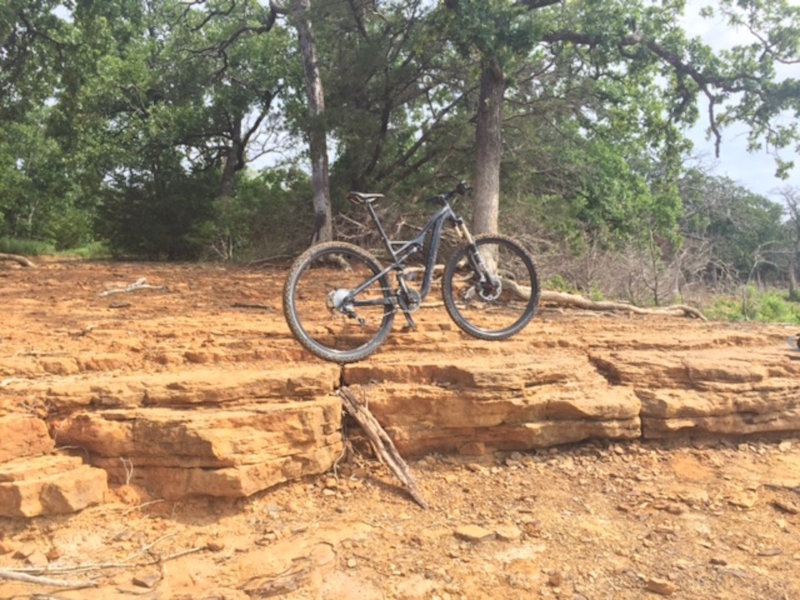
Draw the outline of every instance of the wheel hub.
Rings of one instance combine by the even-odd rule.
[[[497,300],[500,296],[502,292],[502,281],[496,277],[491,277],[489,281],[480,282],[476,286],[476,291],[481,299],[487,302],[491,302]]]
[[[330,312],[336,311],[345,313],[352,312],[352,307],[346,302],[350,296],[350,291],[347,289],[336,289],[328,293],[326,300],[326,306]]]

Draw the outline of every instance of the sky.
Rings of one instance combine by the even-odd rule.
[[[776,190],[787,186],[800,187],[800,157],[794,157],[796,164],[787,181],[775,177],[776,164],[774,157],[764,151],[753,153],[747,151],[746,129],[742,126],[732,126],[723,130],[719,158],[715,157],[714,139],[706,139],[707,119],[707,105],[700,105],[701,118],[688,134],[694,145],[693,156],[714,175],[728,177],[743,187],[776,201],[781,201]],[[688,0],[684,20],[684,28],[690,36],[699,36],[714,49],[728,48],[737,44],[752,42],[753,38],[744,28],[729,27],[718,15],[712,18],[700,18],[699,11],[703,6],[716,4],[707,0]],[[789,77],[800,77],[800,65],[779,65],[778,76]],[[785,159],[792,159],[792,152],[785,150],[780,155]]]

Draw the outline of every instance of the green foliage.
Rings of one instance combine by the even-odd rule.
[[[240,180],[235,197],[213,200],[209,218],[196,222],[189,237],[197,248],[202,248],[205,255],[243,262],[271,256],[299,253],[306,246],[312,235],[313,215],[312,205],[304,200],[310,196],[310,185],[307,175],[296,169],[266,171]]]
[[[787,293],[771,290],[761,291],[752,286],[746,286],[742,288],[739,296],[724,296],[716,298],[712,304],[704,309],[705,314],[712,319],[734,321],[757,321],[767,323],[782,323],[796,325],[800,325],[800,302],[790,300]]]
[[[51,244],[45,241],[5,237],[0,237],[0,252],[5,253],[30,256],[49,255],[55,254],[55,247]]]
[[[576,287],[569,282],[560,274],[556,274],[545,281],[543,287],[546,289],[562,292],[571,293],[577,293],[578,291]]]
[[[217,173],[211,172],[187,175],[177,162],[170,165],[162,165],[154,176],[149,173],[133,176],[122,181],[117,181],[105,194],[98,213],[97,230],[107,242],[114,256],[131,256],[165,260],[192,259],[201,255],[204,249],[194,235],[195,226],[211,218],[216,190]]]
[[[783,252],[785,246],[789,244],[790,232],[783,222],[784,207],[745,189],[726,178],[709,177],[698,171],[694,170],[687,173],[680,185],[682,191],[684,211],[681,221],[681,233],[686,237],[696,240],[704,240],[712,246],[718,269],[722,268],[733,271],[737,280],[747,281],[753,276],[779,267],[785,269],[786,256]]]
[[[711,253],[702,276],[711,281],[723,270],[739,281],[781,280],[789,268],[787,245],[793,234],[782,221],[780,207],[722,180],[690,172],[681,180],[682,160],[689,148],[682,131],[699,118],[697,98],[713,101],[719,127],[738,121],[749,125],[751,147],[791,148],[800,136],[790,115],[800,109],[797,78],[774,76],[779,64],[797,61],[800,9],[786,0],[722,0],[706,13],[758,34],[752,42],[718,54],[680,29],[684,1],[615,0],[544,3],[509,0],[449,0],[442,2],[378,0],[373,2],[318,2],[312,14],[326,96],[325,124],[332,138],[332,196],[338,204],[348,189],[387,191],[397,214],[422,210],[417,200],[467,176],[474,162],[473,134],[480,73],[491,64],[504,73],[506,84],[501,216],[507,230],[555,245],[565,244],[575,253],[635,247],[657,271],[667,269],[686,249]],[[269,3],[256,1],[107,0],[5,0],[0,11],[0,234],[9,238],[41,240],[55,249],[89,248],[101,238],[116,255],[179,258],[215,256],[242,259],[294,251],[309,242],[311,223],[307,177],[301,173],[303,138],[309,127],[295,43],[280,18],[270,29]],[[274,150],[290,156],[293,164],[253,176],[246,167],[277,128],[294,136]]]

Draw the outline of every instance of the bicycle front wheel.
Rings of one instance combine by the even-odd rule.
[[[346,363],[361,360],[371,354],[383,343],[392,327],[394,310],[390,299],[392,295],[386,276],[378,278],[381,268],[376,258],[357,246],[341,242],[331,242],[313,246],[295,261],[285,283],[283,301],[285,318],[293,334],[302,345],[318,357],[338,363]]]
[[[442,286],[444,304],[453,321],[464,331],[477,338],[488,340],[500,340],[505,339],[521,331],[536,313],[540,291],[538,278],[533,260],[528,252],[515,240],[501,235],[482,235],[476,237],[474,245],[468,244],[462,247],[452,256],[445,269]],[[481,274],[480,263],[488,269],[488,277]]]

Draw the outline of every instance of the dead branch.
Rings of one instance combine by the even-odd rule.
[[[140,279],[122,288],[113,288],[100,293],[101,298],[115,294],[134,292],[142,289],[161,290],[166,290],[168,287],[161,285],[153,285],[147,284],[146,278],[140,278]]]
[[[555,291],[543,290],[540,294],[540,302],[561,307],[570,307],[596,311],[623,312],[646,315],[665,315],[693,317],[704,321],[708,320],[699,309],[683,304],[679,304],[662,307],[644,308],[621,302],[605,301],[593,301],[578,295]],[[513,280],[502,278],[503,287],[525,300],[530,299],[530,289],[519,285]]]
[[[97,586],[97,582],[91,581],[65,580],[55,579],[49,577],[39,576],[13,570],[6,570],[0,569],[0,579],[4,579],[13,580],[40,585],[50,586],[68,589],[80,589],[88,587],[93,587]]]
[[[35,269],[36,265],[24,256],[16,255],[14,254],[0,253],[0,260],[8,260],[16,262],[22,266]]]
[[[693,317],[704,321],[708,320],[699,309],[683,304],[678,304],[662,307],[640,307],[621,302],[605,301],[593,301],[577,295],[560,292],[548,291],[542,291],[540,295],[540,301],[549,304],[579,308],[587,310],[617,312],[628,312],[643,315],[661,315]]]
[[[366,434],[374,451],[381,461],[385,463],[393,473],[407,489],[414,500],[423,508],[427,509],[428,505],[420,494],[416,482],[410,472],[408,465],[400,455],[387,433],[367,408],[358,401],[348,387],[343,387],[338,391],[346,410],[359,424]]]

